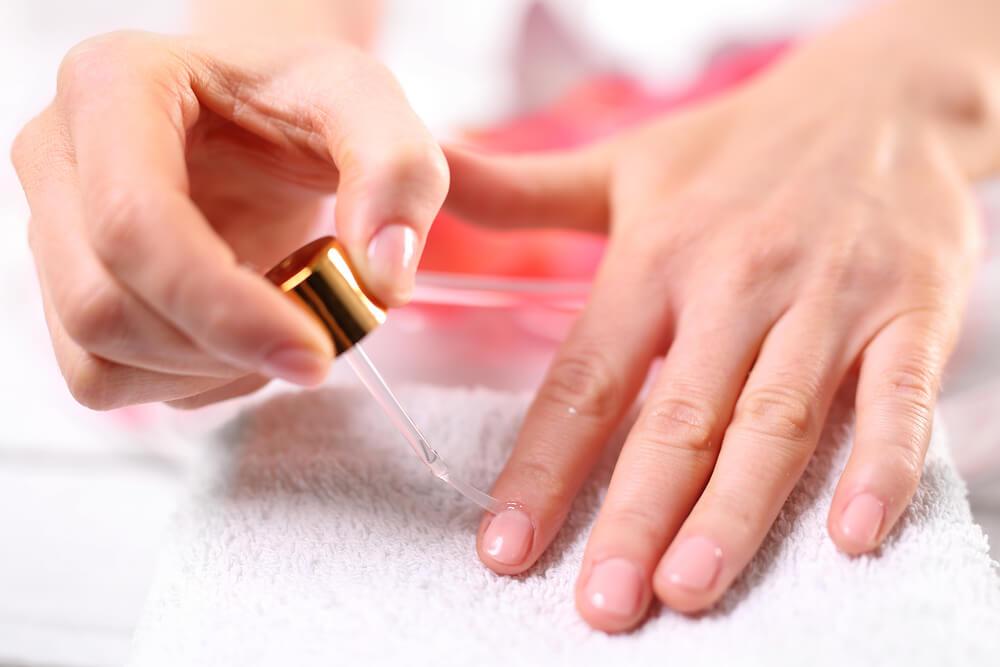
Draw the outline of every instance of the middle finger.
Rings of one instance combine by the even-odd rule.
[[[668,353],[659,376],[620,454],[607,496],[588,543],[577,587],[577,607],[589,623],[605,631],[627,630],[640,621],[650,601],[652,573],[660,556],[696,501],[715,463],[718,448],[738,395],[767,330],[775,316],[750,305],[751,301],[729,299],[696,309],[678,321],[678,333]]]

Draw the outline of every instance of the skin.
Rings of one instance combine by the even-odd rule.
[[[147,401],[176,401],[190,407],[255,390],[273,376],[308,385],[322,381],[332,357],[332,344],[317,324],[286,300],[259,273],[319,233],[320,207],[325,197],[337,191],[338,233],[371,288],[390,306],[406,301],[424,237],[448,190],[448,168],[440,148],[409,106],[388,70],[348,43],[326,39],[293,47],[240,46],[195,38],[171,38],[141,33],[117,33],[88,40],[72,50],[61,65],[55,101],[20,133],[12,154],[32,211],[29,233],[56,355],[71,392],[83,405],[102,410]]]
[[[276,375],[308,385],[323,378],[332,351],[318,328],[244,265],[265,268],[315,233],[321,198],[337,190],[338,231],[373,291],[392,306],[406,300],[427,228],[443,201],[454,213],[490,226],[565,226],[607,233],[610,241],[589,302],[553,362],[493,493],[522,507],[530,530],[527,548],[515,563],[497,561],[483,539],[491,517],[484,517],[477,551],[485,564],[502,575],[529,569],[555,537],[576,494],[635,398],[655,358],[664,359],[619,457],[607,496],[584,556],[576,596],[580,613],[593,627],[614,633],[640,624],[654,598],[683,613],[708,609],[721,597],[755,553],[814,450],[831,403],[842,383],[856,383],[857,437],[830,509],[829,536],[848,555],[874,551],[891,531],[918,484],[943,367],[952,346],[982,238],[968,183],[997,170],[1000,154],[999,3],[986,0],[888,2],[801,47],[762,77],[725,97],[573,152],[512,157],[484,156],[456,147],[441,153],[384,69],[337,35],[322,35],[300,46],[246,49],[209,37],[175,39],[131,33],[101,37],[74,48],[61,69],[57,99],[18,136],[13,155],[32,209],[31,236],[54,347],[71,392],[95,409],[163,399],[193,406],[249,392]],[[612,559],[636,580],[636,600],[626,612],[599,605],[588,586],[595,567]],[[695,590],[673,577],[672,558],[693,538],[714,546],[719,572]],[[844,529],[847,506],[865,493],[881,513],[871,536]],[[413,229],[413,253],[400,253],[370,252],[374,236],[390,224]],[[275,363],[274,350],[300,351]]]
[[[970,279],[981,247],[981,225],[967,183],[996,170],[999,151],[996,54],[974,47],[937,51],[922,26],[949,26],[978,46],[973,11],[964,25],[934,3],[896,3],[817,39],[746,88],[720,100],[575,152],[497,159],[451,150],[452,183],[448,204],[458,214],[489,224],[543,224],[548,219],[609,235],[609,245],[588,305],[553,361],[493,494],[503,501],[518,503],[531,521],[530,547],[520,560],[498,557],[487,516],[479,532],[478,555],[493,570],[509,575],[527,570],[550,544],[608,439],[630,406],[656,357],[664,360],[624,444],[584,556],[576,592],[577,609],[593,627],[611,632],[630,630],[643,620],[654,597],[680,612],[698,612],[714,605],[753,557],[817,445],[830,405],[843,382],[856,383],[857,438],[829,511],[829,536],[843,552],[855,555],[875,550],[890,532],[917,489],[944,365],[955,339]],[[637,601],[611,610],[587,585],[596,565],[611,560],[636,581]],[[719,559],[715,577],[695,587],[678,574],[674,556],[692,540],[701,546],[698,560]],[[883,514],[868,534],[852,531],[845,518],[847,505],[861,493]],[[977,6],[1000,20],[995,4]]]

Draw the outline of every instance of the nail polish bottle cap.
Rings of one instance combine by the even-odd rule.
[[[292,253],[267,273],[266,277],[319,321],[329,333],[335,345],[335,353],[339,355],[357,343],[386,319],[386,309],[368,293],[356,274],[344,247],[331,235],[311,242]]]

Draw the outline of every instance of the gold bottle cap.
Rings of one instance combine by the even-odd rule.
[[[295,251],[267,273],[267,278],[319,320],[331,336],[335,347],[335,354],[339,355],[358,342],[386,319],[385,308],[369,295],[354,272],[345,248],[334,237],[328,236],[316,240]]]

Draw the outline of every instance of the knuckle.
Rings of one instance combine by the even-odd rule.
[[[550,500],[549,506],[554,507],[565,506],[572,498],[576,490],[571,486],[566,475],[559,474],[557,465],[543,456],[536,456],[525,457],[518,460],[514,471],[520,487],[541,490]]]
[[[909,489],[915,488],[918,484],[922,475],[924,459],[923,453],[924,445],[913,442],[895,441],[892,446],[895,450],[894,463],[894,472],[899,482]]]
[[[138,224],[144,216],[149,214],[150,206],[143,196],[131,188],[119,187],[109,187],[94,196],[91,230],[91,240],[95,251],[100,259],[110,266],[115,267],[122,259],[133,258],[142,250],[142,239],[138,229]]]
[[[423,190],[434,197],[443,200],[449,186],[450,175],[447,163],[440,146],[430,139],[422,140],[418,139],[394,147],[392,152],[377,160],[373,173],[381,174],[384,179],[396,182],[419,184]]]
[[[751,389],[738,401],[733,422],[737,427],[757,434],[779,438],[784,441],[795,444],[803,444],[808,442],[816,430],[818,420],[814,402],[806,392],[787,385],[774,384]]]
[[[895,281],[897,293],[915,301],[936,306],[946,306],[949,302],[954,303],[956,290],[960,289],[964,283],[962,272],[955,269],[962,265],[955,262],[955,254],[946,248],[938,247],[931,249],[908,249],[902,252]]]
[[[52,110],[47,109],[29,121],[20,131],[12,142],[10,150],[10,160],[26,192],[30,195],[39,184],[53,178],[53,172],[58,173],[59,168],[74,164],[73,150]]]
[[[914,362],[909,362],[892,369],[882,380],[876,395],[880,397],[895,402],[906,412],[911,416],[925,418],[932,412],[938,391],[938,385],[936,375],[929,364]]]
[[[539,399],[553,405],[566,412],[592,417],[601,420],[613,418],[620,408],[620,392],[610,367],[598,351],[576,351],[561,356],[555,361],[539,394]]]
[[[63,326],[70,337],[82,347],[89,350],[106,349],[122,336],[122,330],[125,319],[125,304],[121,293],[110,282],[97,285],[82,285],[67,296],[61,315]]]
[[[718,421],[712,409],[704,404],[691,399],[669,398],[655,402],[644,414],[639,425],[639,438],[642,443],[660,449],[671,449],[698,455],[710,455],[715,449],[715,434]]]
[[[727,518],[727,524],[734,533],[733,537],[737,540],[747,539],[753,531],[755,526],[759,526],[761,522],[760,509],[759,504],[748,502],[746,494],[741,487],[729,486],[725,487],[709,484],[699,501],[712,509],[713,514]]]
[[[125,32],[113,32],[86,39],[72,47],[64,57],[59,67],[57,77],[57,95],[69,99],[73,99],[82,94],[99,94],[107,80],[122,67],[124,51],[129,47],[133,33]]]
[[[756,291],[762,284],[774,281],[777,277],[785,275],[795,264],[801,253],[797,245],[784,241],[780,236],[772,235],[773,243],[755,244],[740,253],[740,258],[729,271],[728,280],[736,291],[740,293]]]
[[[113,391],[109,376],[109,363],[95,357],[87,355],[76,362],[66,374],[66,381],[68,389],[75,400],[83,406],[93,410],[104,411],[119,407]]]
[[[39,119],[35,118],[27,123],[15,137],[11,145],[10,154],[11,162],[19,174],[23,173],[34,160],[39,143]]]
[[[653,545],[662,542],[662,536],[664,520],[662,508],[633,502],[629,504],[611,508],[607,507],[602,511],[600,520],[610,526],[614,526],[616,530],[628,535],[639,543]]]

